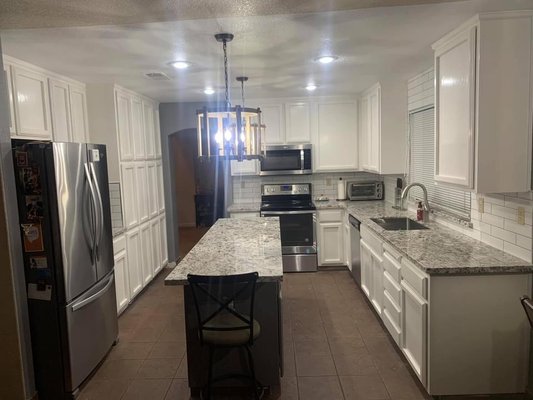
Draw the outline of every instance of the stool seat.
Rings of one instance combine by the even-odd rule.
[[[244,345],[250,342],[250,332],[249,325],[229,312],[222,312],[206,323],[202,329],[203,339],[206,344],[221,346],[239,346]],[[253,323],[253,339],[255,340],[260,334],[261,328],[259,323],[254,318]],[[212,329],[229,329],[227,330],[210,330]],[[249,317],[245,315],[242,316],[249,320]]]

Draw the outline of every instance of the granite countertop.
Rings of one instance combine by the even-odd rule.
[[[248,202],[244,203],[235,203],[231,205],[227,208],[228,213],[245,212],[259,212],[260,210],[260,202]]]
[[[187,274],[212,275],[223,275],[238,274],[257,271],[259,275],[258,281],[282,281],[283,273],[279,218],[263,218],[257,217],[246,219],[219,219],[165,279],[165,285],[185,285],[187,281]]]
[[[407,216],[415,219],[415,213],[393,209],[391,205],[383,201],[337,201],[333,200],[326,203],[316,202],[317,209],[338,208],[344,208],[364,225],[376,232],[379,236],[422,270],[429,274],[435,275],[452,274],[477,274],[533,272],[533,264],[497,249],[436,222],[431,222],[424,224],[431,229],[425,230],[401,231],[386,231],[369,218]]]

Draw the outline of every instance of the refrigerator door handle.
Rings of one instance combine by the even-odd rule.
[[[109,280],[105,286],[100,290],[96,293],[85,299],[76,303],[71,306],[73,312],[78,310],[98,299],[100,297],[106,292],[114,281],[114,274],[112,274],[109,279]]]
[[[97,232],[96,244],[97,252],[98,257],[98,247],[100,246],[103,234],[104,224],[104,219],[103,204],[102,197],[100,189],[100,185],[98,181],[95,169],[93,162],[89,162],[92,175],[93,181],[98,202],[98,211],[97,215],[99,228]]]
[[[86,178],[88,182],[90,190],[92,203],[93,203],[94,213],[98,214],[98,205],[96,199],[95,191],[94,186],[89,169],[88,164],[85,162],[84,166]],[[96,236],[99,229],[99,221],[97,214],[95,220],[96,224],[93,234],[93,242],[91,246],[91,251],[93,262],[96,262]]]

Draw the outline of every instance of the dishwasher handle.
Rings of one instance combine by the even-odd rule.
[[[352,226],[358,230],[360,230],[360,226],[361,222],[351,215],[349,215],[349,221]]]

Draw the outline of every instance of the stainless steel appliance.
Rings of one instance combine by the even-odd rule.
[[[384,197],[384,189],[382,181],[351,181],[347,183],[347,188],[346,193],[349,200],[382,200]]]
[[[311,184],[263,184],[262,189],[262,200],[259,214],[263,217],[280,217],[280,224],[284,272],[300,272],[317,271],[317,257],[316,226],[317,221],[316,208],[312,201]]]
[[[359,286],[361,286],[361,267],[360,244],[360,221],[359,221],[351,215],[349,215],[350,229],[351,256],[351,264],[350,269],[353,277]]]
[[[76,396],[82,383],[100,362],[117,339],[118,331],[114,277],[114,264],[106,150],[104,145],[73,143],[30,142],[14,140],[13,153],[26,282],[36,384],[40,399],[70,399]]]
[[[312,161],[311,144],[302,144],[298,145],[274,145],[266,146],[265,156],[261,159],[260,164],[261,166],[260,175],[264,176],[269,175],[291,175],[298,174],[300,175],[312,173]]]

